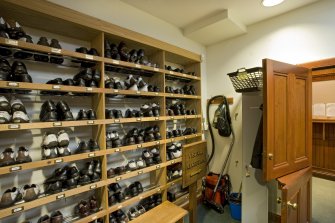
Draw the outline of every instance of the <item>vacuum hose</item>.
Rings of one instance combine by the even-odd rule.
[[[224,99],[224,96],[220,95],[216,95],[218,96],[215,96],[208,100],[207,106],[206,109],[207,123],[208,121],[208,128],[210,133],[212,145],[212,149],[211,153],[207,162],[207,165],[209,165],[209,164],[213,158],[215,151],[215,144],[213,132],[210,119],[209,116],[209,108],[212,103],[212,101],[216,100],[217,99]]]

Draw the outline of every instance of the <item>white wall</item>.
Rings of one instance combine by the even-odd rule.
[[[319,2],[254,25],[248,27],[248,33],[239,37],[225,41],[221,43],[207,47],[207,91],[208,97],[218,94],[224,94],[228,96],[233,96],[235,100],[232,111],[242,112],[239,108],[241,95],[235,92],[229,79],[227,73],[235,71],[239,68],[244,67],[248,68],[262,65],[262,58],[269,58],[294,64],[326,58],[334,57],[335,47],[334,41],[335,37],[334,25],[335,17],[334,11],[335,5],[335,1],[329,0],[325,0]],[[234,190],[237,190],[240,183],[241,173],[242,169],[241,165],[236,165],[236,161],[241,164],[240,160],[242,151],[241,145],[235,145],[229,172],[231,176]],[[211,169],[219,171],[220,161],[225,151],[221,150],[216,153],[217,161]],[[241,138],[241,114],[234,122],[237,133],[237,138]],[[222,139],[216,147],[227,148]]]
[[[125,3],[119,0],[80,0],[82,1],[74,0],[47,0],[49,1],[63,6],[114,24],[149,36],[171,44],[188,50],[195,53],[202,54],[206,57],[206,48],[202,45],[183,36],[182,31],[176,27],[147,13]],[[202,78],[202,89],[205,89],[206,83],[206,62],[204,61],[201,66]],[[202,93],[205,99],[207,91],[203,90]],[[203,106],[205,102],[203,99]]]

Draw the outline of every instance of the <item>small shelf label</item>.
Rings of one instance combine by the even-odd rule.
[[[89,120],[88,119],[87,124],[95,124],[95,121],[93,120]]]
[[[161,188],[159,188],[158,187],[157,192],[160,192],[161,190]]]
[[[117,60],[112,60],[112,63],[115,64],[119,64],[121,63]]]
[[[153,68],[155,69],[153,70],[158,72],[160,70],[157,68]]]
[[[92,220],[96,220],[98,217],[99,216],[94,216],[90,219]]]
[[[173,160],[172,159],[171,164],[174,164],[175,162],[175,160]]]
[[[88,155],[89,159],[91,157],[95,157],[95,153],[89,153]]]
[[[12,211],[13,214],[16,213],[20,212],[24,210],[24,206],[20,206],[22,207],[13,208]]]
[[[144,174],[143,173],[143,171],[138,171],[138,175]]]
[[[155,120],[160,120],[160,118],[159,117],[155,117]]]
[[[52,89],[56,89],[57,90],[61,89],[61,86],[59,85],[54,85],[53,84]]]
[[[115,118],[114,123],[119,123],[120,121],[120,119],[116,119]]]
[[[93,60],[93,55],[91,55],[85,54],[85,58],[91,60]]]
[[[143,196],[141,196],[140,195],[139,200],[142,200],[143,198]]]
[[[156,169],[159,169],[161,166],[160,165],[156,165]]]
[[[53,48],[51,48],[51,52],[54,53],[61,54],[62,53],[61,49]]]
[[[161,143],[158,141],[156,141],[156,145],[159,145]]]
[[[116,152],[120,152],[122,150],[120,148],[116,148],[115,151]]]
[[[141,92],[140,91],[136,91],[136,94],[141,94]]]
[[[138,144],[137,147],[138,148],[142,148],[142,144]]]
[[[93,88],[91,87],[87,87],[86,90],[88,92],[92,92],[93,90]]]
[[[120,91],[118,89],[113,89],[115,90],[112,92],[117,93]]]
[[[155,95],[159,95],[159,93],[157,92],[155,92]]]
[[[118,177],[117,176],[116,181],[120,181],[122,178],[123,177]]]
[[[55,122],[54,121],[53,126],[57,127],[55,126],[62,126],[62,122]]]
[[[173,71],[169,71],[170,74],[174,74],[174,72]]]
[[[93,189],[97,188],[97,184],[93,184],[95,185],[91,185],[90,188],[91,189]]]
[[[174,116],[171,116],[170,119],[174,119]]]
[[[184,136],[184,139],[187,139],[187,136]]]
[[[22,166],[15,166],[10,168],[10,172],[14,172],[18,171],[22,169]]]
[[[17,82],[9,82],[8,81],[7,86],[12,87],[19,87],[19,83]]]
[[[186,75],[188,74],[183,74],[184,77],[188,76]]]
[[[18,124],[9,124],[8,127],[8,129],[20,129],[20,125]]]
[[[137,68],[141,68],[142,66],[138,64],[135,64],[136,69]]]
[[[6,44],[7,44],[15,46],[18,46],[18,41],[17,40],[7,39],[5,40]]]
[[[63,161],[62,157],[61,159],[57,159],[53,162],[56,164],[64,162]]]
[[[174,142],[175,140],[173,137],[170,141],[170,142]]]
[[[136,121],[142,121],[142,118],[137,118]]]
[[[123,208],[123,205],[120,205],[116,208],[120,209]]]
[[[171,93],[170,96],[174,96],[175,95]]]
[[[65,198],[65,194],[62,194],[57,196],[56,197],[57,200]]]

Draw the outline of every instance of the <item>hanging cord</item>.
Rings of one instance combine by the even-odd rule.
[[[213,132],[209,115],[209,108],[212,103],[215,99],[223,99],[224,101],[224,96],[220,95],[216,95],[218,96],[215,96],[210,99],[209,100],[207,104],[206,111],[207,120],[208,124],[208,128],[210,133],[212,145],[212,150],[206,165],[208,166],[211,161],[213,158],[215,151],[215,144]]]

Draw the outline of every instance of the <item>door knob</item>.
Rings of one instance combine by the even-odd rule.
[[[288,206],[295,210],[296,210],[298,206],[297,203],[291,203],[289,200],[287,203]]]
[[[271,153],[268,154],[268,159],[271,160],[273,160],[273,154]]]

